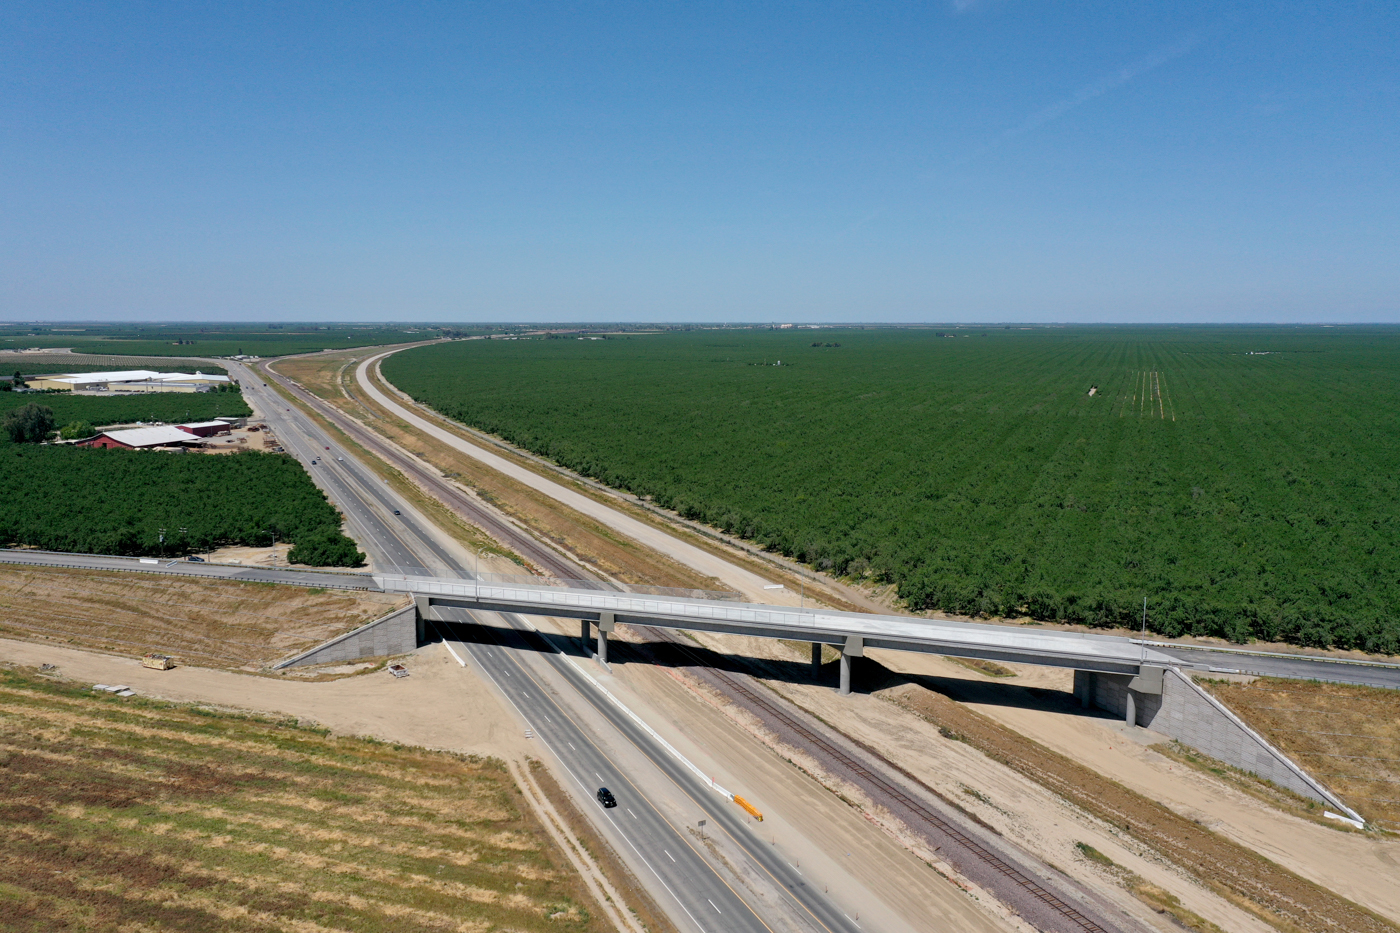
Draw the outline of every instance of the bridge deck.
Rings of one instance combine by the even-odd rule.
[[[601,590],[495,583],[421,576],[375,575],[375,580],[384,591],[414,594],[427,606],[455,607],[594,620],[609,612],[617,622],[778,638],[832,644],[856,654],[866,646],[1136,675],[1144,664],[1154,666],[1181,665],[1181,661],[1128,638],[953,621],[820,610],[676,597],[662,597]]]

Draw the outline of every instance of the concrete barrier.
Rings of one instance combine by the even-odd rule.
[[[425,641],[423,624],[415,605],[409,605],[297,655],[272,665],[274,670],[300,666],[353,661],[365,658],[390,656],[409,653]]]
[[[1253,774],[1304,797],[1335,807],[1355,819],[1363,819],[1329,790],[1183,672],[1175,668],[1145,668],[1138,676],[1082,671],[1075,671],[1075,692],[1083,704],[1111,712],[1134,724],[1155,730],[1220,761]]]

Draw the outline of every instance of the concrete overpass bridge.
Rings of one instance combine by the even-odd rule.
[[[414,604],[380,621],[387,624],[397,617],[405,651],[425,640],[426,622],[457,623],[463,610],[579,619],[584,644],[596,635],[596,657],[606,665],[609,633],[619,624],[723,633],[810,642],[813,665],[819,668],[823,644],[840,650],[840,693],[851,693],[851,662],[869,647],[1073,669],[1075,694],[1084,708],[1096,707],[1121,716],[1127,724],[1149,727],[1302,795],[1336,808],[1359,825],[1360,815],[1219,702],[1185,673],[1197,666],[1125,637],[1019,627],[744,603],[732,600],[525,583],[403,575],[374,575],[380,590],[412,595]],[[341,659],[331,644],[283,663],[315,663]],[[368,653],[393,653],[378,642]],[[347,642],[342,649],[348,659],[357,650]]]
[[[810,642],[813,666],[819,666],[823,644],[840,650],[840,693],[849,694],[851,687],[851,658],[862,657],[866,648],[880,648],[1026,664],[1047,665],[1077,670],[1076,688],[1086,706],[1097,674],[1112,675],[1134,693],[1160,695],[1163,669],[1182,664],[1181,660],[1123,637],[961,622],[744,603],[730,600],[656,595],[596,589],[404,575],[374,575],[380,589],[413,595],[419,617],[434,621],[451,621],[440,610],[455,608],[580,619],[582,639],[589,641],[596,625],[596,653],[601,661],[607,662],[608,635],[618,623]]]

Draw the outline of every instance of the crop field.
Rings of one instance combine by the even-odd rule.
[[[318,566],[359,566],[366,558],[341,531],[341,516],[296,460],[284,455],[247,451],[220,456],[14,443],[0,440],[0,546],[24,545],[50,550],[121,555],[176,556],[230,545],[267,546],[275,540],[292,542],[291,561]]]
[[[106,650],[132,657],[154,652],[175,656],[180,663],[216,668],[257,670],[380,617],[402,602],[389,594],[196,578],[0,564],[0,636]]]
[[[253,414],[238,391],[201,393],[172,393],[93,395],[75,395],[69,392],[35,393],[0,392],[0,416],[10,410],[31,403],[52,408],[57,426],[62,426],[77,421],[97,426],[134,423],[140,421],[174,423],[209,420],[219,417],[246,417]]]
[[[1203,685],[1364,817],[1392,832],[1400,832],[1400,691],[1349,685],[1260,678],[1249,684],[1209,681]]]
[[[1400,626],[1391,613],[1400,593],[1400,328],[1054,328],[1031,329],[707,331],[587,340],[465,341],[414,349],[385,360],[385,378],[444,414],[600,480],[839,575],[892,582],[909,606],[985,616],[1136,626],[1146,596],[1149,629],[1167,635],[1193,634],[1400,652]]]
[[[77,353],[164,356],[230,356],[243,354],[268,357],[403,342],[482,332],[481,328],[461,329],[441,326],[323,325],[289,323],[268,325],[123,324],[64,328],[0,325],[0,350],[33,348],[70,347]]]
[[[532,816],[504,764],[341,737],[295,724],[108,695],[14,671],[0,671],[0,909],[6,931],[296,930],[304,933],[443,930],[592,931],[605,929],[588,911],[587,892]]]

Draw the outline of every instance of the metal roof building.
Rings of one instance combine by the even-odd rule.
[[[54,389],[80,391],[126,391],[149,392],[172,391],[196,391],[205,390],[210,386],[231,383],[229,376],[197,373],[163,373],[146,370],[131,370],[73,374],[39,377],[29,380],[29,386],[38,389]]]
[[[81,446],[111,449],[139,449],[166,446],[186,446],[200,444],[200,438],[191,433],[174,426],[160,426],[102,432],[92,439],[81,442]]]

